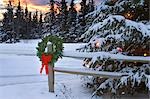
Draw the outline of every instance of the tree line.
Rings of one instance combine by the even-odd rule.
[[[11,42],[14,41],[21,39],[35,39],[44,37],[46,35],[56,35],[62,37],[67,42],[75,42],[79,41],[79,39],[80,35],[84,33],[86,28],[86,18],[85,16],[90,12],[94,11],[94,1],[92,0],[82,0],[82,1],[79,5],[79,7],[81,7],[79,11],[77,11],[76,7],[75,9],[76,5],[74,2],[74,0],[71,0],[71,3],[69,4],[65,1],[67,0],[61,0],[60,2],[52,0],[50,0],[49,5],[50,11],[43,15],[42,12],[41,12],[37,10],[34,12],[30,12],[26,3],[26,8],[24,10],[19,0],[17,7],[15,9],[10,0],[6,8],[8,10],[3,14],[4,18],[2,22],[3,25],[2,28],[7,34],[7,39],[10,39]]]

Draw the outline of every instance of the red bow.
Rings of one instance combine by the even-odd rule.
[[[48,69],[49,61],[50,63],[52,59],[52,55],[48,55],[42,54],[42,58],[41,56],[42,60],[41,58],[42,62],[42,66],[40,70],[40,73],[42,73],[44,66],[45,68],[46,75],[48,75]]]

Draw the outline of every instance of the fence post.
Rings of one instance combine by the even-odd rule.
[[[48,68],[49,70],[48,76],[48,80],[49,92],[54,92],[54,69],[53,71],[54,64],[49,64]],[[48,48],[48,52],[52,52],[53,50],[53,45],[52,44],[48,44],[47,47]]]

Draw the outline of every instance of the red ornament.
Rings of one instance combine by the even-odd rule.
[[[100,42],[97,41],[95,44],[95,47],[98,48],[100,47]]]
[[[120,52],[124,51],[121,49],[123,48],[118,47],[117,46],[117,51]]]
[[[48,75],[48,69],[49,61],[50,63],[52,59],[52,55],[48,55],[42,54],[41,60],[42,62],[42,66],[40,70],[40,73],[42,73],[44,66],[45,68],[46,75]]]

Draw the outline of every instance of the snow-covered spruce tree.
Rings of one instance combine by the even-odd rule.
[[[77,40],[82,42],[82,38],[79,37],[86,31],[86,27],[87,29],[89,25],[88,26],[87,20],[91,19],[90,18],[86,19],[86,15],[91,12],[95,10],[94,9],[95,5],[93,0],[82,0],[81,4],[80,2],[81,8],[78,14],[77,19],[77,23],[76,28],[77,26],[76,32],[77,30],[78,34]]]
[[[24,12],[21,5],[20,1],[19,0],[17,7],[14,17],[15,17],[14,20],[14,30],[17,34],[17,38],[20,38],[18,39],[23,38],[23,39],[26,38],[27,34],[26,30],[25,26],[26,28],[26,23],[24,17]]]
[[[149,20],[149,14],[146,13],[149,13],[149,0],[104,0],[104,2],[102,2],[97,6],[96,10],[86,15],[86,27],[88,28],[94,24],[96,24],[96,23],[101,21],[104,20],[104,19],[109,17],[109,15],[120,15],[124,16],[128,19],[130,19],[136,21],[142,21]],[[89,34],[91,35],[81,35],[83,36],[79,39],[87,38],[83,40],[86,42],[88,42],[93,35],[94,34]]]
[[[68,21],[68,15],[67,4],[66,0],[61,0],[61,5],[60,16],[59,14],[61,23],[59,24],[61,24],[60,29],[60,36],[65,39],[68,40],[68,35],[66,34],[69,34],[69,26],[67,25],[69,25],[67,21]]]
[[[130,56],[149,57],[150,55],[149,47],[150,41],[150,25],[148,21],[148,17],[145,14],[149,12],[147,0],[139,0],[139,2],[134,2],[134,0],[109,0],[104,2],[99,6],[98,6],[96,10],[87,16],[88,18],[86,19],[91,19],[91,23],[89,22],[90,26],[86,32],[81,37],[88,41],[89,40],[88,44],[80,49],[80,51],[93,52],[106,52],[114,54]],[[124,76],[119,79],[112,78],[94,77],[90,78],[90,81],[87,82],[87,85],[94,89],[94,91],[93,95],[98,94],[102,94],[106,92],[108,92],[120,94],[132,94],[135,92],[142,92],[140,91],[146,92],[150,91],[150,65],[149,63],[145,63],[138,61],[128,61],[110,60],[109,57],[101,58],[103,57],[95,57],[97,58],[88,59],[84,59],[85,63],[84,65],[88,66],[88,67],[97,71],[106,71],[113,72],[128,73],[128,75]],[[136,11],[143,7],[143,9],[148,9],[143,11],[138,12]],[[131,11],[127,8],[133,8]]]
[[[77,25],[76,27],[77,23],[77,12],[74,6],[75,6],[74,1],[75,0],[71,0],[70,7],[68,11],[68,18],[67,22],[69,30],[69,33],[67,33],[66,38],[69,38],[66,40],[75,42],[75,39],[78,38]]]
[[[49,3],[50,9],[50,11],[45,14],[43,27],[42,32],[43,36],[50,35],[59,35],[60,31],[59,33],[60,29],[60,23],[59,25],[60,19],[59,14],[57,14],[57,9],[61,9],[59,8],[55,8],[54,5],[57,5],[55,1],[54,0],[50,0],[50,5]]]
[[[31,38],[35,38],[33,37],[38,38],[38,11],[36,10],[37,11],[33,14],[32,23],[31,36],[30,34]]]
[[[6,34],[6,36],[4,37],[2,42],[5,42],[6,41],[10,43],[15,42],[16,36],[16,32],[14,30],[14,17],[13,19],[14,15],[14,11],[13,13],[14,9],[14,8],[11,1],[10,0],[6,8],[7,9],[5,13],[3,14],[4,18],[2,21],[3,26],[2,27],[3,30]]]
[[[11,1],[10,1],[6,8],[7,10],[8,11],[4,13],[3,26],[4,30],[7,31],[11,31],[13,28],[12,24],[13,26],[13,7],[11,3]]]
[[[89,12],[90,12],[94,11],[95,5],[94,4],[94,0],[89,0],[89,2],[87,6],[88,13]]]
[[[42,37],[42,33],[43,21],[43,16],[42,12],[40,12],[40,16],[39,20],[38,24],[39,22],[38,27],[38,33],[39,37]]]

